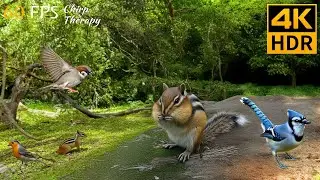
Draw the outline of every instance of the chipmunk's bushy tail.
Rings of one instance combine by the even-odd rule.
[[[220,134],[226,133],[232,130],[234,127],[239,126],[244,126],[248,121],[245,116],[237,113],[231,112],[221,112],[214,114],[208,121],[204,131],[204,144],[210,143]]]

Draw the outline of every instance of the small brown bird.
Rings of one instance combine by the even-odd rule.
[[[76,147],[78,150],[79,152],[80,150],[81,138],[86,136],[83,132],[77,131],[74,138],[71,138],[64,141],[59,147],[59,148],[56,152],[56,153],[64,155],[68,153],[74,148]]]
[[[41,57],[43,65],[46,70],[54,83],[49,85],[42,88],[41,89],[47,88],[56,89],[68,89],[69,92],[79,92],[76,90],[72,89],[72,87],[74,87],[80,84],[88,75],[92,73],[92,71],[88,66],[82,65],[75,67],[73,67],[70,65],[65,61],[49,47],[44,47],[41,51]]]

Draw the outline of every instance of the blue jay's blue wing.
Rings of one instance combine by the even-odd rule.
[[[242,103],[250,107],[255,113],[258,117],[264,127],[265,131],[266,130],[270,128],[273,128],[274,126],[270,119],[265,115],[253,101],[246,97],[242,97],[240,100]]]
[[[274,141],[281,141],[287,138],[280,135],[282,134],[276,133],[278,132],[274,129],[276,128],[269,128],[265,130],[266,131],[259,136],[264,137],[265,137]]]

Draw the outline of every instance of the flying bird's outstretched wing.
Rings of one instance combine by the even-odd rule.
[[[50,48],[48,47],[44,47],[41,51],[41,57],[43,65],[46,70],[49,74],[52,80],[55,82],[64,74],[68,72],[70,72],[70,70],[75,69],[66,62],[57,54]]]

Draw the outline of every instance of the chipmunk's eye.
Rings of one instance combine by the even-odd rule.
[[[175,98],[174,103],[174,104],[178,104],[180,99],[180,96],[179,96]]]

